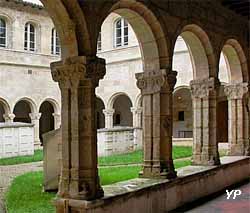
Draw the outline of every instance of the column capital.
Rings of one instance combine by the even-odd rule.
[[[209,95],[211,91],[215,91],[219,88],[220,84],[219,80],[217,78],[211,77],[212,78],[203,79],[193,80],[190,82],[191,92],[192,96],[195,98],[202,98],[209,97]]]
[[[139,113],[142,113],[142,107],[136,107],[138,108],[134,107],[131,107],[130,109],[132,113],[137,113],[135,114]]]
[[[51,63],[51,67],[52,77],[54,81],[58,82],[60,87],[65,88],[78,87],[81,81],[83,81],[90,80],[95,87],[98,86],[99,80],[103,78],[106,72],[105,64],[105,60],[97,57],[75,56],[76,57],[71,57],[64,59],[66,60]]]
[[[149,71],[142,73],[138,73],[136,74],[137,84],[138,87],[141,91],[143,96],[144,95],[157,93],[161,91],[164,85],[166,85],[168,90],[172,92],[176,83],[176,79],[177,73],[176,71],[170,71],[166,69],[162,69],[158,71]]]
[[[14,118],[15,118],[15,114],[11,113],[9,114],[3,114],[3,119],[4,117],[5,122],[13,122]]]
[[[39,120],[42,114],[40,113],[30,113],[29,115],[32,121],[33,120]]]
[[[113,116],[113,115],[115,112],[115,110],[113,109],[104,109],[103,112],[106,116],[107,115]]]
[[[242,99],[245,94],[249,91],[248,84],[249,83],[238,83],[240,84],[236,84],[228,85],[224,87],[224,91],[226,95],[229,100],[240,99]]]
[[[55,117],[61,117],[61,114],[59,113],[52,113],[52,116]]]

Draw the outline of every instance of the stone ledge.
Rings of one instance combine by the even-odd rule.
[[[59,199],[55,203],[60,206],[64,203],[80,212],[82,210],[87,213],[112,212],[127,213],[127,209],[130,209],[130,213],[137,213],[139,208],[141,212],[150,213],[165,212],[176,208],[182,205],[221,190],[231,185],[250,177],[250,157],[237,157],[221,157],[222,166],[189,166],[178,169],[178,178],[173,180],[153,179],[147,179],[139,178],[117,183],[103,187],[105,194],[104,198],[92,201],[69,200]]]

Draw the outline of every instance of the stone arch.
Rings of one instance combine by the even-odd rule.
[[[5,99],[1,98],[0,99],[0,122],[5,122],[4,114],[5,115],[7,115],[11,113],[10,107],[8,103]]]
[[[64,4],[59,0],[49,1],[51,0],[41,0],[42,3],[49,14],[54,23],[55,26],[58,32],[61,44],[61,55],[62,59],[64,59],[71,56],[77,56],[78,54],[78,44],[76,34],[75,24],[74,23],[70,17]]]
[[[171,61],[169,55],[169,42],[167,34],[162,26],[163,25],[160,21],[160,17],[156,17],[152,11],[142,3],[125,1],[121,1],[113,5],[106,16],[103,20],[111,13],[113,12],[119,15],[127,20],[131,26],[135,33],[139,42],[139,44],[142,56],[143,64],[144,71],[149,71],[162,69],[171,67]]]
[[[43,139],[42,135],[46,133],[55,129],[55,124],[54,113],[56,113],[55,110],[55,102],[53,102],[49,99],[46,99],[46,100],[42,102],[39,108],[39,113],[41,113],[41,116],[39,120],[39,136],[40,140],[42,143],[43,145]]]
[[[214,51],[208,35],[201,27],[195,24],[187,24],[185,25],[180,27],[177,33],[176,39],[177,41],[178,36],[181,36],[184,40],[189,50],[193,68],[193,73],[194,79],[205,79],[211,77],[215,77],[217,76],[216,69],[216,63]]]
[[[14,111],[15,106],[21,101],[22,101],[26,102],[29,106],[31,110],[31,113],[36,113],[38,110],[37,106],[35,102],[35,100],[34,102],[31,98],[25,97],[22,98],[15,102],[13,110]]]
[[[108,106],[109,108],[107,109],[114,109],[113,122],[114,126],[132,126],[133,124],[133,116],[131,111],[132,105],[133,107],[132,102],[129,96],[125,93],[116,93],[109,99]]]
[[[15,114],[14,122],[18,122],[31,123],[31,119],[30,114],[32,113],[36,113],[37,111],[36,105],[34,101],[28,98],[23,98],[19,100],[18,100],[14,106],[13,113],[14,114]]]
[[[52,98],[46,98],[46,99],[42,101],[39,105],[39,110],[41,106],[44,102],[48,101],[46,102],[48,102],[53,106],[54,112],[54,113],[59,114],[61,113],[59,112],[61,112],[59,103],[54,99]]]
[[[221,51],[224,56],[229,74],[229,82],[232,83],[236,83],[247,82],[249,77],[248,76],[248,71],[247,60],[243,49],[239,42],[235,39],[230,38],[232,39],[227,39],[224,43],[222,48]]]
[[[119,92],[114,94],[108,99],[107,104],[107,109],[112,109],[115,101],[117,97],[122,96],[120,95],[125,95],[126,96],[130,99],[131,103],[132,103],[132,102],[128,95],[124,92]]]

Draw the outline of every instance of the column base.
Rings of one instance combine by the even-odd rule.
[[[177,172],[173,170],[169,171],[161,171],[163,170],[159,168],[149,167],[145,168],[145,166],[142,171],[139,173],[139,177],[142,178],[151,178],[168,179],[172,179],[177,177]]]
[[[216,165],[220,165],[220,159],[218,154],[218,156],[214,156],[200,155],[193,155],[191,160],[191,164],[194,165],[212,166]]]

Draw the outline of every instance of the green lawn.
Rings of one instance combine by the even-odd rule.
[[[143,155],[143,154],[142,150],[141,150],[126,154],[114,155],[106,157],[99,157],[99,161],[98,161],[100,166],[109,165],[129,164],[137,164],[142,163]],[[184,146],[174,146],[173,149],[173,159],[177,159],[181,158],[190,157],[192,156],[192,147]]]
[[[43,151],[41,150],[35,150],[35,152],[33,156],[23,156],[15,157],[0,159],[0,165],[11,165],[27,163],[33,162],[37,162],[42,160],[43,158]]]
[[[116,155],[105,157],[99,157],[99,165],[102,166],[109,165],[130,164],[137,164],[142,163],[143,156],[143,152],[140,150],[131,153],[125,154]],[[41,150],[36,150],[34,156],[24,156],[1,159],[0,160],[0,165],[10,165],[26,163],[33,162],[42,161],[43,159],[43,151]],[[192,147],[179,146],[175,146],[174,148],[173,146],[173,158],[176,159],[180,158],[189,157],[192,155]]]
[[[52,200],[55,196],[55,193],[48,193],[42,192],[43,172],[30,172],[15,178],[6,195],[6,202],[8,213],[53,213],[55,212],[54,208],[52,204]],[[125,167],[105,168],[100,168],[99,170],[101,182],[102,185],[105,185],[134,178],[138,177],[138,174],[141,169],[141,166],[129,166]],[[190,165],[190,160],[182,161],[175,162],[175,168],[179,168],[185,166]]]

